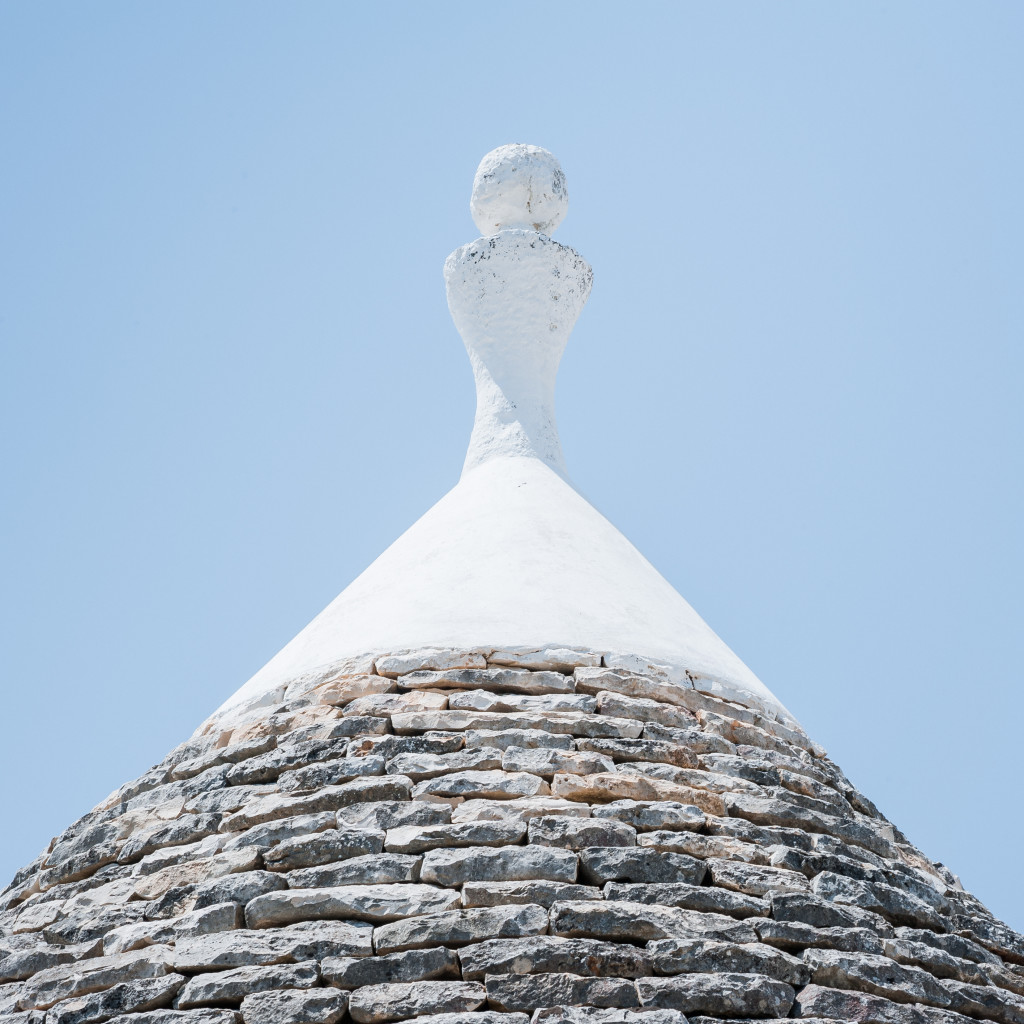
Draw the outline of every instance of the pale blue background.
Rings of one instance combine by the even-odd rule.
[[[894,821],[1011,923],[1021,928],[1021,409],[1024,5],[1013,2],[568,4],[38,3],[9,1],[0,7],[0,307],[3,488],[0,874],[6,879],[77,815],[166,754],[457,479],[474,408],[469,366],[446,310],[440,269],[446,253],[476,235],[466,207],[476,162],[495,144],[529,140],[554,150],[567,170],[573,208],[558,234],[594,264],[595,288],[562,365],[558,410],[576,483],[658,566]]]

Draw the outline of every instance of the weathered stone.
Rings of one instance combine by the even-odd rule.
[[[726,818],[715,816],[707,816],[705,823],[707,833],[718,836],[725,836],[764,846],[782,845],[786,847],[811,851],[814,845],[815,835],[799,829],[754,824],[741,818]]]
[[[147,921],[138,922],[110,930],[104,937],[104,954],[108,956],[124,953],[150,945],[174,942],[180,939],[232,930],[240,926],[243,920],[242,907],[235,903],[224,903],[197,910],[169,920]]]
[[[325,982],[343,989],[352,989],[388,983],[406,983],[427,980],[459,979],[460,975],[458,957],[453,951],[442,948],[416,949],[380,956],[357,958],[327,958],[321,965],[322,976]]]
[[[523,847],[473,847],[454,849],[434,849],[424,855],[421,871],[422,881],[452,887],[470,881],[522,881],[538,879],[567,882],[575,882],[577,872],[577,856],[569,851],[544,847],[527,846]]]
[[[319,959],[331,956],[370,956],[373,952],[372,938],[373,926],[363,921],[353,922],[318,921],[313,924],[306,922],[283,928],[264,931],[241,930],[210,935],[179,941],[175,947],[173,957],[175,970],[193,972]]]
[[[58,839],[46,858],[46,869],[42,874],[46,887],[84,877],[92,873],[100,867],[116,860],[120,848],[121,832],[118,823],[104,822],[83,830],[80,834]]]
[[[574,672],[577,691],[596,694],[604,691],[621,694],[627,697],[659,701],[681,707],[689,707],[697,696],[689,685],[685,687],[665,679],[636,674],[623,669],[582,667]]]
[[[232,837],[228,843],[228,850],[240,849],[254,847],[261,851],[269,849],[278,843],[302,836],[320,832],[335,826],[336,818],[332,811],[325,811],[317,813],[304,814],[276,819],[251,827],[246,831]]]
[[[489,729],[470,729],[465,732],[465,743],[471,747],[493,747],[504,750],[514,747],[522,749],[536,749],[541,748],[565,750],[574,750],[574,741],[571,735],[557,734],[540,729],[526,729],[514,728],[497,730]]]
[[[470,1015],[455,1013],[444,1013],[423,1015],[408,1019],[408,1024],[529,1024],[530,1016],[524,1013],[503,1013],[488,1011],[478,1011]]]
[[[807,949],[802,957],[812,971],[812,979],[816,985],[861,990],[899,1002],[923,1002],[942,1007],[950,1005],[950,996],[941,984],[921,969],[897,964],[885,956],[862,953],[852,953],[823,949]]]
[[[780,826],[829,834],[861,846],[883,857],[892,856],[895,852],[890,841],[862,822],[843,819],[809,810],[789,800],[757,797],[745,794],[736,794],[727,798],[729,815],[743,818],[756,824]]]
[[[535,797],[510,800],[468,800],[451,810],[451,819],[453,823],[462,823],[488,821],[527,822],[533,818],[555,814],[585,817],[590,816],[590,808],[587,804],[573,802],[550,797]]]
[[[737,973],[761,975],[799,987],[805,985],[810,979],[811,972],[807,965],[796,957],[761,943],[741,944],[696,939],[678,941],[674,943],[660,942],[657,951],[650,954],[656,974],[673,975],[683,973]]]
[[[101,941],[71,947],[42,945],[8,952],[0,962],[0,983],[23,980],[43,971],[92,955],[102,947]]]
[[[240,1024],[241,1018],[235,1010],[219,1008],[198,1008],[190,1010],[159,1009],[142,1012],[119,1015],[109,1019],[106,1024]]]
[[[221,827],[226,831],[241,831],[266,822],[294,816],[334,811],[349,805],[373,801],[407,800],[411,795],[412,781],[402,776],[360,778],[341,785],[327,787],[315,793],[303,796],[280,794],[259,798],[225,820]]]
[[[935,977],[960,981],[984,986],[989,984],[989,978],[983,969],[973,962],[960,959],[943,950],[931,945],[900,938],[879,940],[879,952],[897,962],[923,968]]]
[[[557,672],[532,672],[522,669],[488,668],[483,670],[457,669],[449,671],[417,672],[402,675],[398,681],[399,687],[405,689],[472,689],[495,690],[521,694],[566,693],[574,692],[573,678]]]
[[[263,754],[276,746],[277,738],[271,734],[252,738],[224,747],[218,747],[191,758],[178,762],[169,773],[170,780],[175,781],[191,778],[213,767],[223,764],[231,764]]]
[[[731,753],[735,751],[735,745],[721,736],[703,730],[697,726],[686,728],[679,728],[663,725],[656,722],[648,722],[645,727],[643,733],[644,738],[678,744],[695,754],[716,753]]]
[[[193,889],[193,905],[196,910],[219,904],[233,903],[244,905],[256,897],[268,892],[287,888],[288,883],[278,875],[267,871],[247,871],[218,878],[202,883]]]
[[[643,942],[654,940],[688,938],[702,938],[741,943],[758,941],[751,924],[724,916],[626,901],[604,902],[573,902],[554,902],[550,912],[550,933],[570,937],[587,937],[618,941]]]
[[[1024,937],[1001,922],[975,914],[966,919],[958,919],[955,931],[990,950],[1004,959],[1019,964],[1024,964]]]
[[[694,805],[668,801],[652,801],[619,800],[595,806],[590,813],[596,818],[611,818],[628,824],[639,831],[666,830],[696,831],[704,827],[705,817],[704,812]]]
[[[611,819],[580,818],[561,816],[547,816],[530,819],[528,829],[529,844],[557,847],[564,850],[580,850],[590,847],[632,847],[636,845],[636,832],[631,826]]]
[[[282,842],[264,854],[265,866],[272,871],[292,871],[299,868],[317,866],[354,857],[380,853],[383,849],[384,831],[357,829],[329,829],[312,835],[300,837]]]
[[[64,901],[58,900],[53,900],[48,902],[30,904],[17,914],[11,929],[12,934],[20,934],[39,930],[56,921],[63,914]]]
[[[358,737],[349,742],[348,757],[367,756],[381,757],[387,762],[403,754],[413,754],[428,753],[437,755],[451,753],[463,749],[466,737],[460,733],[428,733],[420,735],[397,736],[392,734],[380,736],[370,736]]]
[[[287,885],[293,889],[307,889],[326,888],[356,884],[361,885],[415,882],[419,881],[421,857],[390,854],[377,854],[353,858],[345,861],[292,871],[287,874]]]
[[[425,780],[415,785],[412,792],[414,798],[427,793],[438,796],[489,799],[509,799],[549,795],[549,785],[538,776],[523,772],[514,773],[495,770],[491,771],[461,771]]]
[[[110,930],[143,920],[147,904],[143,903],[136,903],[112,907],[92,908],[85,908],[73,916],[62,919],[45,929],[42,934],[48,943],[70,945],[93,941],[106,935]]]
[[[997,1021],[1001,1024],[1022,1024],[1024,1020],[1024,997],[997,987],[967,984],[954,980],[946,980],[941,986],[949,999],[953,1011],[973,1017],[980,1017]],[[930,999],[929,1002],[938,1002]]]
[[[686,768],[698,767],[698,757],[681,744],[643,737],[632,739],[580,739],[576,745],[582,751],[589,751],[606,756],[617,762],[660,762]]]
[[[384,846],[389,851],[404,853],[419,853],[439,847],[450,848],[468,846],[501,846],[517,844],[526,836],[527,828],[523,822],[469,822],[460,824],[450,824],[422,827],[410,826],[388,830]]]
[[[136,980],[117,985],[103,991],[65,1000],[49,1010],[46,1017],[47,1024],[86,1024],[86,1022],[103,1021],[120,1014],[137,1013],[169,1005],[177,992],[185,983],[185,978],[174,973],[160,977]]]
[[[343,716],[359,715],[385,717],[401,712],[441,710],[448,706],[448,697],[446,693],[421,690],[405,692],[365,696],[354,700],[343,709]]]
[[[940,931],[946,929],[941,916],[925,903],[908,893],[896,889],[883,883],[870,883],[848,878],[831,872],[826,872],[812,879],[811,887],[814,893],[823,899],[859,907],[881,915],[896,924],[931,928]]]
[[[621,900],[665,906],[673,906],[703,912],[726,914],[741,918],[766,916],[770,911],[767,901],[745,894],[703,885],[693,885],[686,883],[627,883],[609,882],[604,886],[605,900]],[[568,896],[564,899],[576,899]]]
[[[314,791],[325,786],[340,784],[359,777],[384,775],[385,765],[384,758],[379,756],[351,757],[343,757],[293,769],[283,772],[278,779],[278,789],[283,793],[298,793]]]
[[[602,691],[597,694],[598,707],[601,714],[648,723],[652,722],[665,726],[684,729],[693,726],[696,722],[695,716],[686,710],[654,699],[639,697],[631,697],[611,691]]]
[[[743,861],[748,863],[767,864],[769,860],[769,851],[749,843],[725,837],[681,831],[655,830],[642,834],[638,839],[639,845],[667,852],[678,852],[701,859],[719,858]]]
[[[522,882],[466,882],[462,887],[462,903],[465,908],[503,906],[514,904],[535,904],[547,908],[557,901],[601,900],[602,894],[601,889],[582,885],[543,880]]]
[[[619,764],[617,770],[627,775],[640,775],[645,777],[718,794],[741,793],[761,794],[763,790],[754,784],[737,778],[696,768],[686,768],[670,764],[644,761],[633,761]]]
[[[585,1006],[557,1006],[538,1009],[531,1019],[531,1024],[688,1024],[688,1019],[683,1013],[673,1010],[604,1008]],[[714,1024],[709,1020],[703,1021],[697,1017],[698,1024]]]
[[[612,881],[637,882],[685,882],[696,885],[701,883],[705,874],[705,866],[702,862],[682,854],[662,853],[653,849],[637,847],[625,848],[593,848],[580,851],[580,880],[599,885]]]
[[[609,758],[597,753],[566,751],[556,749],[539,747],[534,748],[510,747],[505,750],[500,766],[507,772],[527,772],[549,779],[556,773],[584,775],[614,771],[614,762]]]
[[[184,801],[183,809],[190,813],[219,813],[223,815],[236,811],[258,797],[273,793],[275,788],[273,784],[266,785],[234,786],[193,795]],[[226,1011],[203,1011],[217,1014]],[[157,1011],[163,1013],[168,1011]]]
[[[339,707],[343,707],[355,699],[373,694],[395,692],[398,687],[394,680],[382,675],[363,674],[350,676],[325,683],[316,690],[318,703]]]
[[[371,985],[355,990],[350,997],[349,1010],[352,1019],[360,1024],[387,1024],[419,1015],[443,1012],[467,1014],[481,1006],[488,998],[483,985],[477,983],[445,980]]]
[[[880,916],[855,906],[828,902],[811,893],[789,893],[773,892],[770,898],[772,917],[779,921],[802,922],[817,928],[846,927],[870,929],[888,937],[893,934],[892,927]]]
[[[428,648],[400,654],[387,655],[376,659],[374,667],[378,675],[394,677],[427,671],[442,674],[447,671],[484,669],[486,665],[484,655],[478,652],[464,652],[447,649]]]
[[[338,828],[352,827],[385,831],[396,828],[414,826],[420,827],[451,822],[451,809],[448,805],[403,801],[360,802],[337,810],[336,819]]]
[[[653,973],[648,959],[641,951],[630,945],[587,939],[574,939],[552,936],[534,936],[522,938],[490,940],[461,949],[458,954],[462,969],[462,976],[468,980],[481,980],[487,975],[505,974],[557,973],[566,972],[583,976],[609,976],[621,978],[633,978]]]
[[[882,940],[875,932],[862,928],[848,926],[817,928],[802,922],[765,919],[751,922],[762,942],[783,949],[801,950],[809,948],[827,948],[845,952],[881,954],[883,950]]]
[[[597,701],[595,697],[581,694],[569,693],[549,693],[532,695],[526,694],[498,693],[484,690],[469,690],[458,693],[453,693],[448,700],[448,707],[454,709],[511,712],[579,711],[593,713],[597,712]]]
[[[797,994],[792,1012],[793,1017],[859,1021],[868,1024],[936,1024],[961,1022],[967,1024],[967,1020],[949,1012],[897,1002],[862,992],[834,989],[810,983]]]
[[[542,729],[552,733],[579,736],[638,737],[643,729],[642,723],[621,718],[576,712],[510,712],[506,713],[462,710],[397,714],[390,719],[393,729],[399,733],[439,730],[491,730]]]
[[[249,785],[274,782],[287,770],[308,765],[315,762],[333,760],[344,756],[348,745],[346,736],[342,735],[333,739],[319,738],[296,743],[293,736],[289,741],[261,755],[239,763],[228,770],[226,778],[229,785]],[[376,728],[367,728],[367,732],[382,731]]]
[[[555,647],[532,651],[503,650],[495,651],[487,656],[488,664],[506,667],[513,667],[529,669],[533,671],[553,671],[570,674],[578,667],[599,666],[601,661],[601,656],[595,653]]]
[[[432,946],[460,946],[489,939],[544,934],[548,929],[548,913],[543,907],[532,905],[472,909],[420,916],[379,926],[374,932],[374,945],[378,954]]]
[[[486,979],[486,993],[488,1004],[499,1011],[527,1011],[541,1007],[578,1004],[582,1003],[599,1007],[634,1007],[639,1005],[635,985],[627,979],[604,977],[584,977],[570,973],[545,973],[531,975],[519,974],[489,975]]]
[[[662,977],[637,979],[636,986],[641,1006],[676,1009],[686,1013],[704,1013],[720,1017],[787,1017],[794,1001],[795,991],[790,985],[755,974],[741,973],[726,973],[704,974],[699,973]]]
[[[706,863],[715,885],[756,896],[763,896],[769,893],[780,892],[803,892],[809,890],[810,884],[804,875],[794,871],[762,865],[726,860],[719,858],[710,858]]]
[[[182,989],[177,998],[177,1007],[183,1009],[199,1006],[210,1006],[239,1005],[245,997],[255,993],[281,989],[307,989],[316,986],[319,980],[319,966],[314,960],[295,964],[236,968],[231,970],[203,974],[193,977]]]
[[[779,769],[760,756],[759,752],[755,755],[741,756],[737,754],[727,754],[713,753],[702,755],[700,759],[701,766],[709,770],[737,777],[761,786],[780,785]]]
[[[962,936],[953,934],[940,934],[927,930],[900,927],[895,930],[896,937],[916,943],[927,944],[961,959],[998,966],[1002,963],[996,955],[975,942]],[[887,934],[893,934],[891,929]]]
[[[387,773],[404,775],[416,782],[420,782],[450,773],[473,770],[482,771],[501,769],[501,755],[492,748],[469,748],[448,754],[418,753],[406,753],[398,755],[387,763]]]
[[[342,992],[319,989],[289,989],[285,990],[256,992],[243,997],[241,1012],[245,1024],[335,1024],[344,1016],[348,1003],[348,996]]]
[[[644,801],[667,800],[695,805],[710,814],[723,814],[722,798],[716,794],[705,792],[657,779],[650,779],[637,775],[613,773],[598,773],[590,776],[554,775],[551,790],[554,796],[577,801],[605,802],[615,800],[627,800]]]
[[[28,980],[23,987],[19,1002],[21,1009],[45,1009],[63,1000],[105,990],[123,983],[149,978],[159,978],[171,973],[168,963],[167,947],[152,947],[141,953],[139,951],[113,956],[103,956],[79,961],[73,964],[55,966],[40,972]]]
[[[428,885],[408,884],[373,884],[314,889],[293,889],[265,894],[249,903],[245,910],[245,919],[249,928],[276,927],[298,921],[325,920],[346,920],[387,921],[409,916],[434,913],[455,908],[461,904],[458,893],[441,890]]]

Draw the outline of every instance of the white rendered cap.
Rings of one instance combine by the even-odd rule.
[[[474,223],[484,236],[509,228],[530,229],[546,234],[552,233],[564,217],[568,208],[568,195],[564,173],[555,155],[540,147],[523,144],[512,144],[495,148],[482,159],[475,176],[470,206]]]

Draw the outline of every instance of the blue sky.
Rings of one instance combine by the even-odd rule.
[[[183,739],[457,479],[473,415],[472,374],[444,302],[442,259],[476,234],[468,213],[469,184],[480,156],[503,142],[530,141],[555,151],[567,172],[572,209],[556,235],[593,264],[596,282],[559,374],[559,420],[575,483],[641,549],[914,842],[953,869],[999,916],[1024,929],[1024,893],[1019,889],[1022,569],[1021,390],[1024,139],[1024,7],[1012,2],[576,4],[481,4],[9,3],[0,7],[0,346],[2,716],[0,874],[7,878],[64,826]]]

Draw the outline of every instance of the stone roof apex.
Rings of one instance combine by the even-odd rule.
[[[537,146],[500,146],[483,158],[475,178],[470,209],[483,236],[453,251],[443,266],[449,307],[473,366],[478,405],[462,476],[457,485],[404,534],[218,712],[228,715],[299,678],[363,656],[426,648],[538,651],[558,647],[602,652],[608,660],[631,656],[667,675],[793,721],[783,706],[626,538],[578,493],[571,483],[560,444],[555,414],[555,380],[565,345],[590,294],[593,270],[580,254],[549,237],[567,211],[566,179],[555,156]]]

